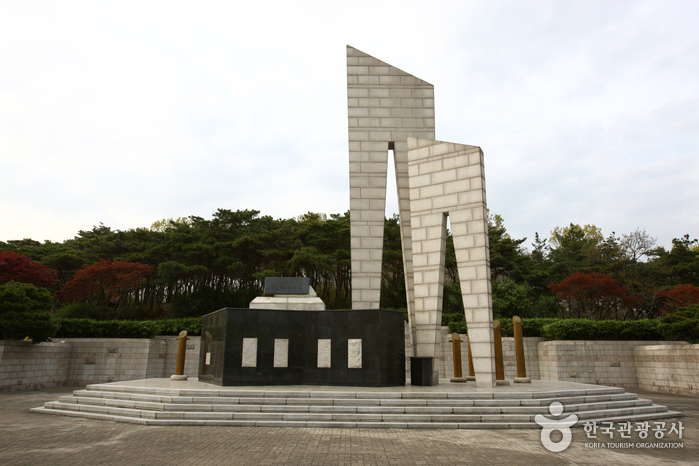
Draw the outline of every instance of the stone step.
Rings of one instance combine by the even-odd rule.
[[[173,425],[194,426],[233,426],[320,427],[349,428],[427,428],[450,429],[527,428],[533,429],[540,428],[538,424],[531,422],[503,422],[483,420],[479,422],[440,422],[436,420],[432,422],[410,421],[351,421],[346,419],[328,420],[257,419],[188,419],[184,418],[156,419],[139,418],[113,414],[107,414],[83,411],[43,408],[32,408],[31,412],[122,422],[146,425],[154,425],[169,426]],[[667,411],[640,415],[621,416],[598,418],[578,421],[574,427],[582,427],[585,422],[640,422],[648,420],[675,418],[681,416],[679,412]]]
[[[558,401],[565,405],[614,401],[633,400],[637,399],[637,395],[624,393],[608,395],[578,396],[531,399],[522,398],[516,399],[477,399],[473,400],[457,398],[440,399],[430,398],[388,398],[380,399],[339,397],[341,398],[325,398],[293,397],[287,398],[266,396],[260,397],[239,397],[219,396],[197,397],[167,396],[152,394],[137,394],[125,392],[114,392],[91,390],[75,390],[74,395],[81,398],[116,399],[146,402],[184,404],[265,404],[276,405],[281,404],[306,405],[345,405],[350,404],[368,406],[535,406],[547,406],[554,401]],[[278,392],[266,392],[267,396]]]
[[[323,427],[420,428],[541,428],[533,421],[538,414],[551,419],[550,406],[555,400],[564,405],[559,419],[575,414],[578,418],[578,425],[593,421],[614,421],[618,419],[639,421],[679,416],[658,405],[616,387],[577,386],[567,390],[511,391],[454,391],[434,391],[418,389],[374,390],[348,389],[330,390],[262,389],[233,387],[188,389],[158,388],[113,384],[94,384],[32,410],[33,412],[137,423],[145,425],[219,425],[242,426]]]
[[[56,409],[49,409],[45,407],[40,407],[38,408],[31,408],[30,412],[45,414],[61,415],[62,416],[75,417],[99,420],[105,420],[119,422],[132,423],[136,424],[147,425],[146,419],[132,417],[93,413],[84,411],[79,411]]]
[[[300,407],[257,405],[232,405],[223,410],[222,406],[202,405],[200,409],[191,409],[200,405],[161,405],[154,410],[143,406],[143,402],[132,402],[125,400],[105,400],[111,404],[97,404],[67,403],[62,401],[45,403],[44,408],[78,412],[83,412],[155,419],[230,420],[283,420],[381,422],[399,422],[406,419],[410,422],[533,422],[536,414],[548,414],[547,409],[535,408],[523,408],[529,411],[513,412],[506,407],[500,408],[491,407],[447,408],[349,407]],[[668,410],[663,406],[645,403],[627,408],[619,408],[581,405],[576,413],[579,419],[593,419],[655,413]],[[566,417],[571,412],[564,412],[559,418]],[[291,411],[287,408],[298,408]]]
[[[328,391],[314,390],[300,391],[268,390],[237,390],[227,389],[215,390],[193,389],[173,389],[127,386],[122,386],[111,384],[93,384],[87,386],[85,390],[76,390],[80,392],[90,392],[95,396],[101,396],[99,392],[118,393],[124,393],[172,397],[220,397],[243,398],[300,398],[321,399],[326,398],[341,399],[345,398],[360,399],[432,399],[490,400],[511,399],[553,399],[577,397],[615,395],[628,395],[623,388],[615,387],[604,387],[579,390],[526,392],[414,392],[390,391]]]
[[[232,412],[331,413],[335,412],[346,413],[441,415],[493,415],[498,414],[523,415],[548,414],[548,406],[519,406],[506,404],[502,406],[474,405],[470,402],[463,407],[460,400],[456,400],[445,406],[441,402],[436,405],[416,406],[391,403],[398,400],[381,400],[375,405],[367,406],[361,403],[365,400],[327,400],[331,404],[321,406],[301,404],[297,405],[283,404],[292,400],[274,399],[259,399],[239,400],[247,402],[254,400],[270,401],[274,400],[276,404],[218,404],[170,403],[139,401],[128,399],[101,398],[73,396],[64,396],[59,398],[60,403],[90,406],[103,406],[117,408],[160,411],[195,412]],[[633,408],[652,405],[650,400],[637,399],[626,401],[616,401],[570,405],[564,405],[564,413]]]

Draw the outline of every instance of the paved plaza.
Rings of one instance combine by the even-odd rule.
[[[566,464],[650,464],[655,465],[696,464],[699,457],[699,398],[630,390],[685,415],[681,418],[668,420],[668,424],[681,421],[685,428],[681,440],[674,433],[659,441],[649,438],[643,441],[682,443],[682,449],[594,448],[585,445],[592,442],[581,428],[574,429],[572,445],[562,453],[550,453],[541,445],[539,429],[506,430],[368,429],[228,427],[188,426],[156,427],[30,413],[29,409],[71,393],[73,388],[58,388],[46,390],[0,394],[0,464],[19,465],[265,465],[279,464],[300,465],[438,465],[447,464],[499,465],[526,464],[549,465]],[[618,434],[611,440],[598,435],[597,443],[621,442]],[[624,442],[641,442],[633,432],[632,439]]]

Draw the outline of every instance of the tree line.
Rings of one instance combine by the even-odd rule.
[[[83,317],[101,320],[120,319],[138,320],[200,316],[226,306],[247,307],[250,301],[263,293],[265,276],[305,276],[330,309],[351,308],[350,213],[330,215],[311,213],[293,219],[274,219],[254,210],[219,210],[209,219],[195,216],[157,221],[151,227],[119,231],[100,224],[63,242],[40,242],[29,239],[0,242],[0,284],[23,283],[50,291],[52,312],[60,317]],[[631,320],[660,317],[699,301],[699,242],[687,235],[674,239],[668,251],[642,229],[618,236],[613,232],[605,237],[597,226],[572,224],[554,229],[547,239],[536,234],[528,249],[525,238],[516,240],[507,233],[502,216],[489,216],[489,241],[494,315],[501,317],[572,317],[596,320]],[[381,308],[406,309],[399,221],[395,216],[385,220]],[[464,314],[452,237],[448,234],[443,308],[445,314]]]

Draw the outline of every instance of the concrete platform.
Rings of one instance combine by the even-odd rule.
[[[150,426],[63,416],[40,416],[30,412],[31,408],[73,393],[82,386],[6,393],[0,393],[0,440],[0,464],[24,465],[53,464],[83,466],[102,464],[131,466],[135,464],[162,465],[226,465],[230,464],[301,465],[350,465],[423,466],[474,464],[481,465],[600,465],[627,464],[650,465],[695,465],[699,450],[699,397],[631,390],[641,398],[647,398],[684,414],[683,418],[664,420],[668,427],[674,422],[683,422],[684,436],[668,435],[658,442],[672,443],[681,442],[683,448],[626,448],[620,444],[618,433],[611,441],[606,435],[593,440],[581,428],[573,429],[573,439],[569,448],[560,453],[549,452],[541,445],[541,429],[374,429],[250,427]],[[613,442],[619,445],[602,448],[590,442]],[[644,442],[635,431],[630,442]]]
[[[476,388],[475,384],[451,383],[444,378],[438,386],[373,387],[301,386],[223,387],[192,379],[184,381],[173,381],[169,379],[150,379],[90,385],[30,411],[36,413],[61,415],[146,425],[176,425],[272,427],[409,428],[471,429],[494,428],[541,428],[534,421],[535,416],[543,415],[553,419],[562,419],[573,413],[578,417],[576,427],[592,421],[643,421],[676,417],[681,414],[627,392],[622,388],[564,382],[535,380],[530,384],[517,384],[490,389]],[[565,408],[559,416],[550,415],[549,407],[556,400]]]

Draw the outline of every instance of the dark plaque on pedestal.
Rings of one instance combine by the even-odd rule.
[[[278,294],[292,294],[307,295],[309,292],[309,277],[265,277],[265,295]]]

